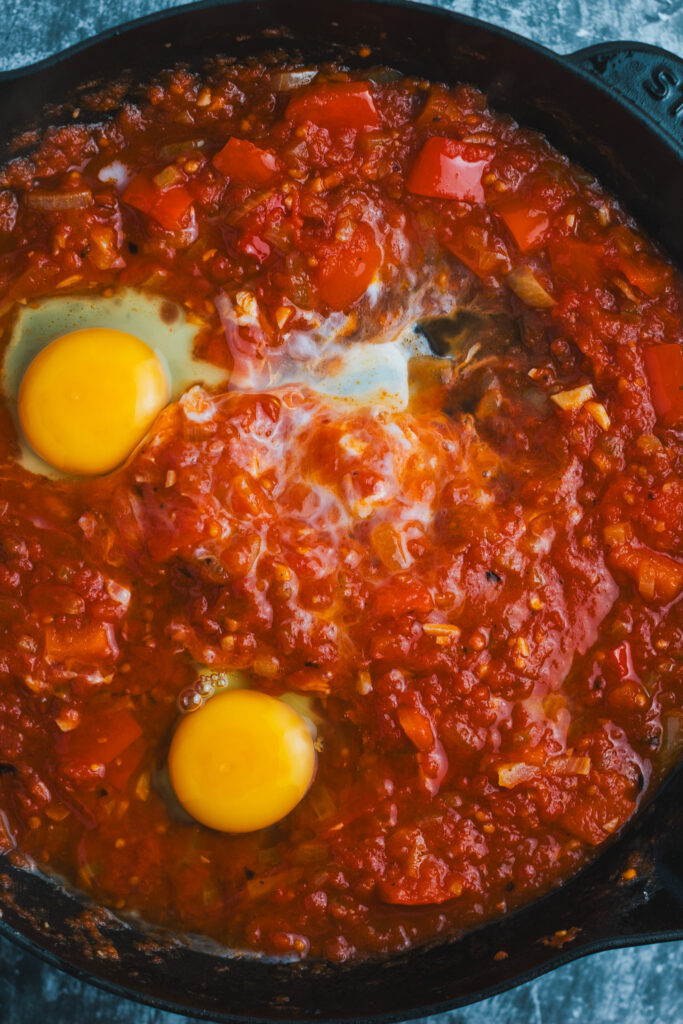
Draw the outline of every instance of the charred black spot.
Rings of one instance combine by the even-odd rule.
[[[5,762],[0,762],[0,775],[4,775],[9,774],[15,775],[19,772],[15,765]]]
[[[423,320],[418,324],[418,328],[427,340],[433,353],[438,356],[447,356],[462,345],[463,339],[479,325],[482,318],[478,315],[467,310],[459,310],[453,316],[434,317]]]
[[[486,577],[489,582],[502,583],[502,578],[495,571],[491,570],[486,570]]]

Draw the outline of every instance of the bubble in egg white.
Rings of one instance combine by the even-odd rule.
[[[155,296],[147,296],[126,288],[110,297],[95,296],[83,297],[53,297],[34,305],[21,308],[14,324],[2,366],[2,387],[20,442],[20,462],[27,469],[38,474],[54,477],[65,475],[36,455],[26,442],[20,427],[17,405],[19,390],[24,373],[35,356],[52,341],[65,334],[82,329],[104,327],[126,332],[137,337],[151,347],[162,361],[168,375],[171,400],[177,400],[190,385],[200,382],[210,387],[219,385],[227,380],[227,370],[193,357],[193,346],[199,327],[188,321],[181,307]]]

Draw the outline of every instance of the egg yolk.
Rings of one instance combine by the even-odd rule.
[[[176,796],[187,812],[203,824],[220,831],[242,833],[267,827],[282,819],[300,802],[311,784],[315,772],[316,758],[313,738],[304,719],[285,703],[271,696],[252,690],[234,690],[212,697],[198,710],[182,718],[173,737],[169,753],[169,774]]]
[[[108,472],[124,461],[140,441],[169,399],[169,384],[162,361],[146,343],[126,332],[105,328],[88,328],[63,335],[46,346],[31,362],[22,380],[18,398],[19,419],[27,441],[39,456],[59,470],[72,474],[94,475]]]

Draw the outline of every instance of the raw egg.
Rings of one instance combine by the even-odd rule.
[[[16,427],[20,447],[19,460],[29,471],[55,477],[68,473],[105,472],[118,463],[101,461],[99,469],[78,469],[69,452],[57,453],[53,463],[41,435],[55,433],[46,416],[47,409],[38,408],[25,424],[20,422],[19,397],[23,380],[27,378],[25,394],[28,399],[28,370],[36,361],[36,371],[41,365],[37,358],[65,335],[87,332],[93,335],[92,354],[100,358],[106,367],[100,374],[87,376],[83,384],[92,392],[98,418],[111,411],[114,417],[122,413],[131,396],[131,372],[141,343],[152,352],[166,376],[166,400],[176,400],[192,384],[202,382],[209,386],[223,384],[227,375],[224,369],[194,357],[193,349],[199,325],[189,321],[180,306],[157,297],[144,295],[131,289],[123,289],[112,296],[57,296],[19,309],[5,354],[2,367],[2,390]],[[68,368],[64,363],[68,346],[64,345],[58,361],[46,355],[41,374],[51,399],[63,389]],[[111,395],[115,383],[123,381],[120,373],[115,378],[113,365],[119,359],[132,358],[122,376],[129,381],[120,393],[101,403],[97,397],[105,385]],[[138,345],[121,348],[117,358],[115,346],[106,341],[103,332],[132,335]],[[143,437],[135,430],[132,442],[116,461],[123,461]],[[93,421],[88,421],[83,435],[94,437]],[[160,380],[158,367],[153,376],[156,381]],[[141,407],[136,404],[135,417]],[[79,372],[70,363],[72,372]]]
[[[286,703],[258,691],[237,688],[210,698],[196,711],[182,718],[173,737],[169,753],[169,775],[174,792],[185,810],[200,823],[220,831],[242,833],[267,827],[279,821],[294,809],[307,792],[315,774],[316,758],[313,736],[305,719]]]
[[[37,454],[50,464],[67,473],[90,475],[106,473],[124,461],[146,433],[155,418],[169,400],[168,377],[160,359],[149,346],[135,336],[121,331],[98,327],[73,332],[55,339],[34,358],[23,377],[18,400],[19,417],[26,439]]]

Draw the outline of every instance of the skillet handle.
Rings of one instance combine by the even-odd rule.
[[[637,42],[607,42],[591,46],[567,56],[569,61],[598,79],[634,107],[668,137],[683,154],[683,59],[659,47]]]

